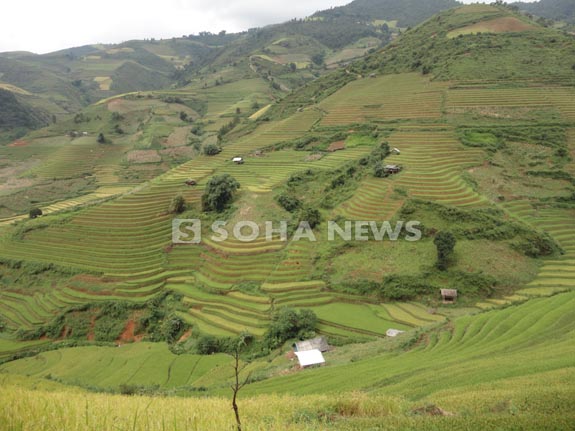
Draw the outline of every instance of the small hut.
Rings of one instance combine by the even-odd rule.
[[[443,301],[444,304],[451,304],[455,303],[456,299],[457,299],[458,293],[456,289],[441,289],[441,294]]]
[[[400,172],[401,172],[402,168],[398,165],[385,165],[384,168],[384,172],[387,174],[396,174]]]
[[[314,350],[310,350],[299,352],[294,352],[297,357],[301,368],[305,368],[316,365],[321,365],[325,364],[325,360],[322,354],[319,350],[315,349]]]
[[[231,160],[236,164],[242,164],[244,163],[244,159],[241,157],[235,157]]]
[[[395,337],[405,332],[406,331],[395,329],[394,329],[391,328],[386,331],[386,336],[391,337]]]
[[[296,342],[293,346],[295,352],[299,352],[311,350],[318,350],[321,352],[325,352],[329,350],[329,345],[326,338],[322,336],[313,339]]]

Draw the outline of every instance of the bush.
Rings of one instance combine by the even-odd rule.
[[[181,195],[176,195],[171,201],[168,209],[169,213],[174,214],[181,214],[186,208],[186,203],[184,197]]]
[[[38,217],[43,215],[43,213],[41,209],[39,208],[32,208],[29,212],[29,217],[30,219],[34,219]]]
[[[373,172],[374,177],[379,178],[384,178],[389,176],[389,175],[386,171],[384,166],[383,163],[379,162],[374,165]]]
[[[289,212],[294,212],[302,207],[302,203],[300,200],[293,196],[286,194],[282,194],[278,196],[277,195],[276,200],[280,206]]]
[[[162,326],[162,332],[167,343],[172,344],[178,340],[188,327],[188,326],[179,316],[175,315],[171,315],[168,319],[165,320]]]
[[[381,143],[372,151],[370,155],[371,159],[375,162],[380,162],[384,160],[385,158],[389,156],[390,152],[390,148],[389,143],[385,141]]]
[[[219,154],[222,150],[220,146],[216,144],[208,144],[204,146],[203,151],[205,155],[209,156],[213,156]]]
[[[430,285],[423,278],[411,276],[389,276],[384,279],[380,292],[380,294],[384,299],[391,300],[399,300],[404,301],[413,299],[421,294],[426,293],[430,290]]]
[[[196,343],[196,349],[197,353],[203,355],[207,355],[217,353],[220,351],[220,345],[218,340],[216,337],[209,335],[205,335],[200,337],[199,337]]]
[[[321,213],[317,209],[307,206],[300,211],[299,218],[299,222],[308,222],[310,227],[313,229],[321,223]]]

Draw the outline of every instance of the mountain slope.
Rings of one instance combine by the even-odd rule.
[[[401,44],[369,56],[355,66],[354,70],[360,73],[379,71],[386,73],[395,73],[409,71],[420,71],[424,73],[431,73],[438,79],[446,80],[453,79],[467,80],[482,79],[530,79],[547,77],[551,80],[568,82],[574,80],[572,41],[570,37],[557,31],[544,28],[503,8],[488,6],[478,6],[474,9],[467,8],[451,10],[433,18],[424,25],[406,33],[402,39]]]
[[[57,213],[40,219],[0,225],[0,303],[1,319],[0,358],[23,355],[30,349],[49,349],[51,340],[69,339],[69,343],[167,341],[173,353],[163,344],[135,343],[119,353],[116,347],[85,346],[45,353],[1,366],[7,373],[48,376],[62,383],[118,391],[127,384],[141,385],[143,391],[224,394],[233,376],[225,355],[227,338],[250,332],[246,370],[254,373],[243,394],[289,393],[322,395],[358,390],[375,394],[402,394],[396,414],[370,410],[368,400],[345,393],[335,406],[298,405],[278,427],[310,425],[311,429],[367,429],[389,423],[391,429],[538,429],[550,422],[559,430],[571,423],[572,373],[575,272],[575,163],[575,93],[570,63],[574,40],[498,6],[474,5],[444,12],[402,35],[394,43],[342,69],[319,78],[273,103],[282,94],[259,68],[257,54],[192,81],[183,88],[114,97],[83,111],[77,123],[57,124],[29,136],[25,146],[2,147],[0,155],[22,162],[20,179],[64,180],[94,178],[104,188],[123,188],[103,201],[67,199],[42,208]],[[208,228],[200,245],[173,244],[173,218],[257,222],[287,220],[291,226],[314,216],[316,242],[267,240],[261,231],[256,241],[212,240]],[[318,319],[314,329],[335,345],[322,369],[297,370],[287,354],[293,340],[265,337],[282,306],[312,311]],[[325,229],[328,220],[389,222],[418,220],[423,230],[420,241],[328,240]],[[241,185],[230,208],[219,214],[203,212],[202,197],[213,176],[231,174]],[[450,232],[455,239],[454,254],[442,269],[437,265],[436,241],[440,232]],[[458,289],[457,305],[442,304],[440,288]],[[186,210],[178,216],[168,211],[178,194],[186,200]],[[388,163],[402,166],[401,173],[385,177],[380,170]],[[174,149],[189,150],[177,163],[168,157]],[[385,336],[390,328],[407,331],[396,340]],[[41,153],[42,162],[30,167],[26,159]],[[63,136],[71,130],[87,130],[88,136]],[[98,358],[86,373],[87,352]],[[40,184],[22,190],[21,200]],[[109,142],[97,143],[100,131]]]

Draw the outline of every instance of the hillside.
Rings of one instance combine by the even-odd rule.
[[[416,24],[437,12],[458,4],[451,1],[415,1],[407,5],[387,0],[378,0],[367,2],[354,2],[347,6],[323,12],[307,18],[233,34],[212,34],[208,32],[162,40],[130,41],[115,45],[87,45],[41,55],[24,52],[0,53],[0,88],[19,88],[33,95],[32,107],[48,114],[57,120],[78,112],[82,107],[111,96],[130,92],[162,89],[174,86],[184,86],[199,80],[207,81],[219,79],[229,71],[230,66],[236,70],[232,79],[236,80],[250,68],[257,71],[263,79],[274,80],[285,92],[295,89],[331,69],[340,67],[387,43],[400,32],[402,27]]]
[[[168,418],[177,430],[190,423],[216,430],[233,425],[232,413],[209,413],[225,408],[234,376],[230,354],[239,339],[244,340],[241,377],[249,377],[239,398],[247,427],[263,429],[474,429],[568,430],[572,422],[573,290],[575,283],[575,74],[572,63],[575,40],[560,31],[542,26],[506,7],[478,4],[445,11],[404,32],[393,42],[331,72],[322,63],[306,67],[318,53],[336,53],[338,37],[375,37],[392,34],[383,29],[375,35],[335,32],[315,38],[304,20],[232,36],[203,34],[204,45],[228,41],[207,63],[181,69],[177,86],[112,96],[0,149],[0,360],[0,374],[6,386],[0,416],[14,428],[23,424],[13,412],[62,405],[73,412],[70,429],[107,427],[105,419],[69,396],[80,393],[132,428],[151,419],[150,429],[160,429]],[[291,353],[293,340],[323,335],[334,348],[325,353],[325,367],[299,370]],[[199,244],[177,243],[186,225],[174,232],[174,219],[201,219],[203,238]],[[84,391],[150,395],[170,413],[134,415],[132,409],[153,401]],[[394,225],[398,236],[377,241],[378,232],[362,233],[362,221]],[[251,242],[234,237],[233,225],[249,219],[260,231]],[[352,239],[329,239],[328,221],[350,222]],[[263,233],[269,222],[287,224],[288,238]],[[210,224],[227,219],[226,240],[211,237]],[[309,221],[314,240],[293,238],[300,221]],[[419,222],[421,237],[415,241],[403,226],[409,221]],[[458,289],[456,304],[444,303],[440,289]],[[234,185],[225,203],[212,198],[226,183]],[[40,207],[45,215],[31,220],[25,215],[32,207]],[[366,9],[373,3],[356,1],[343,11]],[[146,67],[149,73],[165,73],[130,61],[121,67]],[[33,414],[25,426],[38,429],[39,419]],[[387,165],[399,165],[401,172],[389,175]],[[405,331],[396,338],[386,335],[391,328]],[[180,409],[198,409],[195,419]],[[191,400],[168,398],[175,395],[197,397]]]

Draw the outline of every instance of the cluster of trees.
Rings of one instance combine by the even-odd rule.
[[[233,120],[226,124],[221,127],[218,132],[217,137],[218,138],[218,142],[221,142],[224,136],[234,129],[239,123],[240,119],[238,115],[236,115]]]
[[[264,340],[267,345],[271,348],[275,348],[280,346],[286,341],[290,339],[304,339],[314,337],[317,323],[317,317],[314,312],[308,309],[300,309],[300,311],[287,307],[280,309],[272,315],[272,320],[269,328],[265,335]]]
[[[202,210],[208,212],[222,212],[232,201],[235,193],[240,187],[239,182],[229,174],[223,174],[212,177],[207,183],[204,194],[202,196]]]

